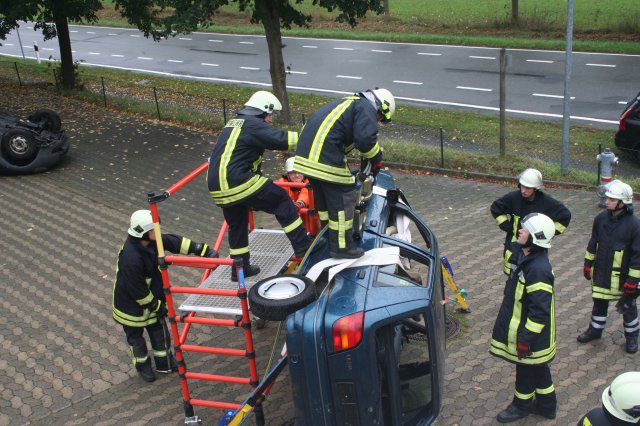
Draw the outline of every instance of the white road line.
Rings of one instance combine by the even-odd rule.
[[[119,34],[113,33],[108,33],[108,36],[116,36]]]
[[[124,55],[117,54],[113,54],[110,56],[115,57],[124,58]]]
[[[8,46],[14,46],[14,44],[10,43],[6,43],[3,45]]]
[[[296,71],[288,70],[287,73],[293,74],[297,74],[306,75],[307,73],[308,72]]]
[[[457,89],[467,90],[480,91],[489,92],[493,91],[492,89],[480,88],[471,87],[463,86],[456,86]]]
[[[372,49],[371,52],[382,53],[392,53],[392,51],[390,50],[384,50]]]
[[[618,101],[618,104],[625,105],[629,102],[623,101]]]
[[[334,47],[333,50],[339,50],[348,51],[352,51],[355,49],[351,48],[348,48]]]
[[[497,57],[480,56],[476,56],[470,55],[469,58],[477,59],[490,60],[495,60],[496,58]]]
[[[56,49],[50,48],[43,48],[45,47],[39,49],[43,50],[52,51]]]
[[[254,67],[246,67],[241,66],[241,67],[238,68],[245,70],[252,70],[256,71],[260,70],[260,68]]]
[[[242,41],[240,41],[239,44],[246,44],[251,45],[255,44],[254,42]]]
[[[192,38],[180,37],[177,39],[187,41],[192,41]]]
[[[526,62],[541,63],[553,63],[556,61],[548,60],[539,60],[527,59]]]
[[[562,95],[555,95],[547,94],[533,93],[532,96],[539,97],[553,98],[560,99],[564,99],[564,96]],[[573,100],[576,98],[574,97],[570,97],[571,100]]]
[[[363,77],[356,76],[338,75],[336,75],[336,78],[352,79],[361,80],[362,78]]]
[[[79,31],[75,30],[69,30],[70,33],[76,33]]]
[[[73,50],[72,49],[72,53],[77,53],[77,51]]]
[[[23,45],[22,47],[28,49],[34,49],[34,47],[32,46],[27,45]]]
[[[225,42],[222,40],[214,39],[210,39],[207,41],[217,43],[221,43]]]
[[[182,63],[185,61],[181,60],[177,60],[169,59],[166,61],[174,63]]]
[[[393,83],[403,84],[416,85],[421,85],[424,83],[422,82],[415,82],[409,81],[393,80]]]
[[[591,63],[587,63],[586,66],[601,67],[615,68],[616,66],[617,65],[611,64],[603,64]]]
[[[142,36],[138,34],[131,34],[128,36],[133,37],[135,37],[138,38]]]
[[[416,54],[420,55],[431,56],[442,56],[442,54],[438,53],[419,52]]]
[[[88,52],[89,55],[99,55],[102,53],[96,52]]]
[[[96,34],[96,33],[92,31],[88,31],[85,33],[90,34]]]
[[[220,64],[206,63],[202,63],[199,65],[205,66],[218,67],[219,65]]]
[[[137,59],[146,60],[151,60],[154,58],[148,57],[137,57]]]
[[[304,48],[316,49],[319,47],[317,46],[305,45],[301,46]]]

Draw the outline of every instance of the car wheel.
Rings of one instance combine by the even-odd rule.
[[[38,150],[38,146],[32,135],[28,131],[21,129],[10,129],[3,135],[2,142],[2,152],[6,160],[12,164],[18,166],[23,166],[29,164],[36,157]]]
[[[40,125],[42,129],[55,133],[59,132],[61,129],[61,121],[60,117],[58,113],[52,110],[48,109],[38,109],[27,118],[32,123]]]
[[[317,298],[316,293],[316,287],[314,282],[308,278],[302,275],[292,274],[284,274],[262,280],[253,285],[250,290],[248,296],[250,307],[253,314],[260,318],[272,321],[283,321],[290,314],[302,308]]]

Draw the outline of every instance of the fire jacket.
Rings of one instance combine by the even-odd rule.
[[[624,212],[619,216],[615,216],[607,211],[603,211],[595,217],[592,229],[592,234],[586,249],[584,265],[592,268],[592,298],[608,300],[618,300],[622,295],[622,288],[625,282],[635,284],[640,281],[640,219]]]
[[[365,97],[349,96],[330,103],[317,110],[309,119],[301,132],[295,157],[294,170],[301,173],[307,177],[312,177],[319,180],[333,183],[350,185],[355,183],[355,179],[347,165],[346,155],[356,147],[366,159],[371,159],[377,156],[382,160],[381,149],[377,141],[378,125],[376,108]]]
[[[533,252],[526,256],[520,255],[517,266],[506,282],[503,300],[494,327],[491,342],[490,353],[513,363],[532,365],[544,364],[550,362],[554,358],[556,351],[554,299],[554,277],[552,268],[549,262],[546,250]],[[529,346],[532,352],[531,356],[521,359],[517,357],[517,341]]]
[[[261,176],[261,168],[262,160],[265,149],[278,150],[295,150],[298,139],[298,133],[283,131],[273,127],[260,118],[254,116],[238,114],[237,118],[230,120],[222,130],[210,157],[207,178],[208,189],[217,206],[230,206],[238,203],[254,194],[268,183],[269,179]]]
[[[602,407],[598,407],[593,409],[590,411],[578,421],[577,426],[626,426],[636,424],[619,419],[614,416],[610,414]]]
[[[157,322],[157,312],[165,301],[161,274],[158,268],[158,253],[156,245],[153,241],[145,248],[138,239],[129,236],[123,245],[118,255],[116,274],[112,296],[112,312],[114,320],[121,324],[136,327],[144,327]],[[162,234],[162,240],[164,248],[171,253],[204,255],[208,247],[206,243],[199,247],[189,239],[173,234]],[[196,253],[197,248],[201,249]]]
[[[519,248],[516,242],[518,232],[521,228],[521,222],[524,217],[531,213],[541,213],[546,215],[551,218],[554,222],[556,230],[556,235],[562,234],[569,225],[571,218],[571,212],[560,202],[540,190],[536,190],[534,199],[530,201],[522,197],[519,190],[510,192],[493,202],[490,208],[491,214],[495,219],[498,227],[506,233],[504,245],[505,250],[504,255],[504,270],[505,274],[509,275],[510,264],[516,263],[511,258],[513,253],[518,252]]]

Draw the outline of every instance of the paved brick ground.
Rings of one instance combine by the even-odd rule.
[[[129,215],[134,209],[146,207],[146,191],[161,191],[205,160],[211,148],[211,135],[101,110],[97,111],[75,102],[8,88],[10,96],[0,97],[0,107],[27,112],[33,103],[59,110],[73,142],[69,158],[54,171],[38,175],[0,178],[0,220],[2,256],[0,260],[0,347],[0,425],[147,424],[183,424],[181,396],[177,376],[162,376],[155,384],[142,383],[131,367],[123,334],[110,316],[110,300],[116,253],[124,239]],[[507,404],[513,394],[514,366],[487,354],[490,333],[500,301],[504,279],[499,267],[502,237],[487,209],[493,200],[512,188],[507,185],[452,179],[445,176],[407,174],[394,169],[397,184],[436,232],[442,253],[447,255],[455,269],[457,281],[468,290],[472,313],[464,317],[464,331],[448,345],[444,405],[438,425],[495,425],[495,415]],[[574,424],[583,413],[599,403],[601,391],[617,374],[638,368],[638,356],[624,354],[621,319],[614,313],[602,340],[583,347],[574,338],[587,325],[591,297],[580,267],[592,220],[598,210],[594,193],[552,188],[548,191],[567,204],[574,216],[566,235],[556,239],[551,254],[557,281],[558,356],[551,366],[559,399],[558,419],[554,422],[531,416],[519,424]],[[210,201],[202,179],[192,188],[188,188],[160,206],[164,229],[212,242],[222,214]],[[290,385],[285,376],[267,401],[267,424],[278,425],[291,418]],[[192,334],[193,342],[240,346],[241,336],[237,330],[198,328]],[[245,375],[244,363],[207,355],[189,362],[194,371],[222,371]],[[193,397],[241,400],[246,388],[207,384],[194,387]],[[275,332],[274,324],[255,333],[259,367],[263,371]],[[219,410],[195,408],[206,424],[216,424],[221,414]],[[180,283],[198,283],[196,271],[182,271],[174,275]],[[278,162],[271,156],[266,167],[273,171]],[[260,218],[259,225],[268,226],[275,223],[268,218]]]

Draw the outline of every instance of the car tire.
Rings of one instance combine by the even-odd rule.
[[[25,166],[32,162],[36,157],[38,150],[38,146],[32,135],[27,130],[15,128],[17,129],[11,129],[4,133],[1,143],[2,156],[10,163],[17,166]]]
[[[55,133],[59,132],[61,129],[61,121],[60,117],[58,113],[52,110],[48,109],[38,109],[28,117],[28,121],[40,125],[42,129]]]
[[[253,285],[250,290],[248,296],[250,308],[253,314],[260,318],[271,321],[283,321],[290,314],[306,306],[317,298],[315,282],[304,276],[296,274],[283,274],[262,280]]]

